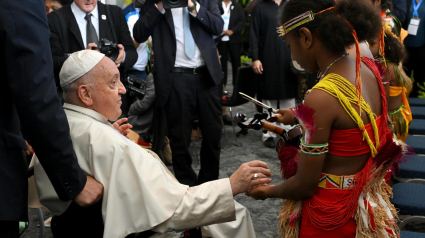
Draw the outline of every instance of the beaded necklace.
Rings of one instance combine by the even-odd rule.
[[[316,83],[317,83],[321,81],[326,75],[329,69],[337,62],[348,55],[348,53],[345,53],[331,63],[326,69],[324,73],[323,73],[319,70],[317,74],[318,81],[317,79]],[[308,96],[311,91],[311,89],[308,89],[305,94],[304,97],[304,101],[307,96]]]
[[[319,82],[327,73],[330,68],[337,62],[348,55],[348,53],[345,53],[331,63],[326,69],[324,73],[322,73],[319,69],[317,77]]]

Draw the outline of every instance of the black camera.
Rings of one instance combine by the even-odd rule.
[[[115,62],[116,59],[118,58],[119,52],[118,44],[112,42],[107,39],[103,38],[97,43],[97,47],[92,47],[93,50],[97,49],[101,53]]]
[[[164,8],[174,8],[187,7],[188,5],[188,0],[162,0]],[[136,8],[140,8],[148,1],[153,1],[153,3],[157,3],[160,1],[158,0],[136,0],[134,4],[135,9]]]
[[[127,91],[127,92],[130,96],[131,97],[136,97],[140,100],[142,100],[144,97],[146,93],[146,85],[145,81],[141,79],[131,75],[129,75],[125,80],[124,85]]]
[[[163,0],[163,4],[164,8],[174,8],[187,7],[188,5],[188,0]]]

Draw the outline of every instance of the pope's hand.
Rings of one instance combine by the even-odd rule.
[[[100,200],[103,196],[103,185],[96,180],[90,176],[87,176],[87,181],[83,190],[75,197],[74,201],[79,205],[82,207],[86,207],[94,204]]]
[[[129,138],[128,133],[130,132],[130,128],[134,127],[132,125],[128,123],[123,125],[120,125],[128,121],[128,118],[121,118],[113,123],[113,127],[117,130],[122,134],[128,138]]]
[[[267,178],[272,175],[266,163],[261,161],[251,161],[243,164],[231,175],[230,179],[233,195],[234,196],[240,193],[244,193],[254,187],[263,184],[267,184],[271,182],[271,179]],[[255,174],[257,176],[255,179]]]

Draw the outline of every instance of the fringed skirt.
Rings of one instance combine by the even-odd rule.
[[[378,173],[377,168],[373,171],[374,179],[368,181],[361,193],[357,198],[352,198],[353,192],[356,182],[356,175],[352,176],[338,176],[327,174],[322,174],[319,185],[313,197],[302,201],[284,200],[281,208],[280,219],[280,236],[286,238],[296,238],[300,237],[305,238],[312,237],[341,238],[339,237],[350,238],[369,237],[386,238],[399,237],[399,232],[396,223],[397,219],[397,214],[395,209],[388,199],[392,196],[392,189],[385,182],[383,177],[386,173]],[[348,219],[338,219],[347,208],[343,206],[338,206],[348,199],[353,200],[354,212],[348,216]],[[333,224],[333,218],[335,218],[335,222]]]

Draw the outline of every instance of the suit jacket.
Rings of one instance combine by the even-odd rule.
[[[83,50],[87,47],[83,45],[83,40],[76,20],[72,12],[70,3],[57,10],[49,14],[48,15],[48,20],[51,33],[50,42],[54,63],[54,67],[55,77],[59,86],[59,73],[62,66],[67,57],[65,54]],[[124,64],[125,70],[131,68],[137,60],[137,53],[130,34],[127,23],[120,7],[110,5],[110,10],[112,16],[106,16],[113,19],[114,28],[118,43],[123,45],[125,50],[126,56]],[[105,19],[101,18],[102,15],[106,15],[106,6],[100,2],[98,2],[99,22],[99,39],[105,38],[111,41],[114,41],[114,39],[111,27],[107,18]],[[62,15],[66,21],[69,49],[70,52],[64,52],[64,47],[63,42],[64,42],[61,24],[58,14]]]
[[[228,29],[233,31],[233,33],[229,38],[229,43],[231,44],[240,43],[242,42],[241,35],[242,32],[245,27],[246,24],[245,19],[245,15],[241,5],[237,2],[232,0],[232,4],[230,8],[231,12],[229,21],[229,25]],[[222,6],[222,1],[218,1],[219,10],[223,15],[224,11],[224,10]]]
[[[86,181],[86,177],[78,165],[69,133],[69,127],[61,104],[56,95],[56,89],[53,76],[53,68],[52,57],[49,45],[49,31],[43,0],[28,0],[24,1],[10,0],[0,1],[0,69],[3,73],[0,79],[2,86],[0,90],[0,220],[24,221],[28,219],[27,210],[27,203],[28,165],[22,150],[26,148],[24,138],[30,143],[38,155],[42,164],[58,195],[63,200],[71,200],[84,188]]]
[[[175,64],[176,52],[176,41],[172,14],[170,9],[166,10],[165,15],[160,12],[152,1],[147,1],[142,8],[140,12],[140,17],[133,29],[133,36],[137,42],[143,42],[147,40],[149,36],[152,36],[153,42],[153,50],[155,54],[155,65],[152,71],[155,79],[155,89],[158,106],[163,107],[167,101],[173,78],[173,69]],[[200,8],[196,18],[190,16],[190,28],[195,42],[200,50],[211,77],[210,84],[211,86],[220,84],[223,76],[219,62],[216,46],[212,35],[220,35],[223,30],[224,23],[217,5],[216,0],[199,0]]]

